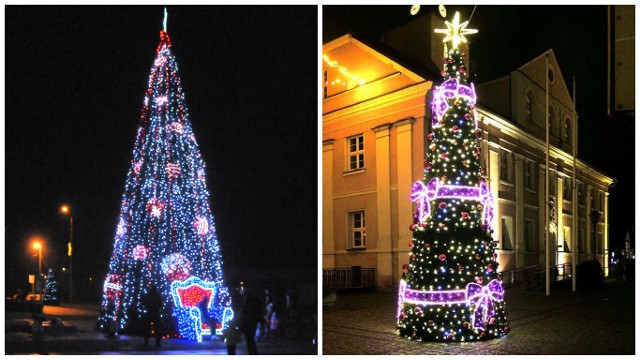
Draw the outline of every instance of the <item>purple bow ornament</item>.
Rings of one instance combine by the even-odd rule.
[[[495,311],[494,302],[502,302],[504,298],[504,290],[499,279],[494,279],[485,286],[484,287],[475,283],[469,283],[466,288],[467,298],[467,302],[470,307],[472,312],[471,321],[474,327],[485,331],[485,325],[491,317],[495,317]]]
[[[422,181],[418,181],[413,185],[410,197],[410,202],[417,202],[417,206],[416,210],[418,223],[425,223],[428,217],[431,212],[429,201],[431,199],[435,196],[437,184],[437,179],[434,178],[425,185]]]

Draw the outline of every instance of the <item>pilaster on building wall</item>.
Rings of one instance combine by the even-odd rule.
[[[394,283],[397,283],[402,272],[402,266],[408,258],[410,252],[407,245],[412,238],[412,233],[409,229],[413,216],[413,208],[412,203],[408,200],[410,196],[411,187],[414,181],[412,173],[414,169],[413,162],[414,145],[413,138],[414,134],[413,130],[415,118],[406,118],[395,123],[397,142],[397,149],[396,153],[397,161],[397,210],[398,238],[394,246],[395,267],[396,271],[394,275]]]
[[[335,139],[323,140],[322,177],[322,216],[323,220],[322,225],[323,232],[322,251],[322,264],[323,268],[335,268],[334,235],[334,222],[330,220],[333,219],[333,199],[334,149]]]
[[[377,240],[377,265],[378,287],[383,289],[390,288],[393,282],[394,256],[393,246],[391,234],[391,201],[390,178],[391,174],[390,161],[390,134],[391,124],[384,124],[372,129],[375,134],[376,170],[376,204],[378,237]]]

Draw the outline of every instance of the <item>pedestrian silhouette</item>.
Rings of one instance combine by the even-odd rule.
[[[218,323],[217,319],[211,317],[208,309],[210,300],[206,293],[201,300],[197,305],[197,307],[200,311],[201,318],[201,322],[209,327],[211,331],[211,339],[214,340],[216,328]]]
[[[249,355],[257,355],[257,349],[255,339],[255,335],[258,324],[262,319],[262,312],[263,306],[262,300],[251,291],[245,291],[245,295],[242,302],[242,306],[239,319],[239,328],[245,338]]]
[[[228,327],[223,331],[223,338],[227,348],[228,355],[236,355],[236,345],[240,342],[241,338],[241,333],[237,325],[236,319],[234,318],[228,323]]]
[[[117,334],[117,328],[116,313],[115,315],[116,309],[115,302],[113,298],[108,298],[107,303],[106,314],[107,322],[106,320],[107,332],[107,336],[110,338],[115,338]]]
[[[156,347],[160,347],[162,343],[160,343],[162,335],[160,313],[162,306],[162,299],[155,286],[152,286],[147,294],[143,297],[142,302],[146,310],[146,313],[144,317],[144,344],[146,348],[148,345],[150,336],[154,336],[156,339]]]

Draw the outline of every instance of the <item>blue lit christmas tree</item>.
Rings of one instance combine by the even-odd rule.
[[[468,341],[483,340],[503,336],[509,332],[504,301],[504,291],[497,273],[498,266],[492,234],[493,202],[490,189],[482,176],[479,158],[481,150],[477,141],[481,134],[478,128],[475,107],[476,97],[473,84],[469,84],[463,55],[458,48],[459,43],[466,41],[464,35],[477,32],[466,28],[468,22],[460,23],[456,12],[453,22],[446,22],[448,29],[435,30],[446,35],[444,42],[451,40],[452,45],[443,61],[443,84],[434,87],[432,104],[432,132],[428,133],[429,151],[424,170],[424,180],[414,183],[411,200],[416,202],[416,210],[413,223],[410,227],[413,233],[409,263],[404,266],[404,275],[400,285],[397,313],[397,324],[400,335],[419,341]]]
[[[55,278],[53,269],[49,268],[48,271],[45,282],[45,285],[43,297],[43,302],[48,305],[59,305],[58,284]]]
[[[205,166],[189,118],[189,113],[177,71],[177,64],[166,28],[166,16],[165,27],[160,33],[160,40],[145,96],[131,162],[126,181],[108,274],[104,283],[101,322],[105,325],[108,319],[114,320],[122,331],[134,331],[146,312],[142,299],[153,286],[163,298],[162,321],[170,336],[201,340],[202,336],[215,332],[220,334],[233,315],[230,296],[223,279],[222,260],[205,180]],[[207,295],[209,317],[217,320],[217,329],[210,329],[208,325],[202,323],[200,309],[197,305]]]

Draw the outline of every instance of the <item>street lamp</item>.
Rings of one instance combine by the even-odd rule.
[[[593,249],[592,247],[594,262],[596,259],[596,227],[600,217],[600,213],[597,210],[593,209],[592,210],[589,215],[593,228]]]
[[[33,245],[34,249],[38,249],[38,255],[39,259],[38,266],[38,276],[42,274],[42,245],[40,242],[36,241]]]
[[[70,228],[69,232],[70,236],[68,244],[69,269],[69,302],[72,302],[73,296],[73,284],[72,271],[73,267],[72,254],[73,230],[73,216],[71,212],[70,206],[66,205],[62,205],[60,208],[60,212],[64,215],[68,215],[70,220]]]

